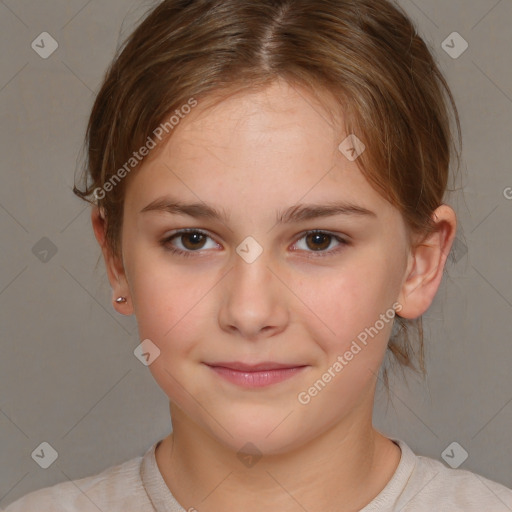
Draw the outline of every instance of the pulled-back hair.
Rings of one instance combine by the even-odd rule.
[[[345,134],[355,134],[367,147],[357,160],[361,172],[375,189],[401,212],[410,234],[431,234],[435,229],[431,215],[442,202],[447,186],[452,149],[459,165],[460,157],[452,135],[448,106],[452,109],[460,142],[460,123],[453,96],[429,49],[406,14],[396,4],[384,0],[165,0],[151,10],[144,20],[119,49],[107,73],[93,107],[86,133],[87,166],[82,177],[83,188],[74,187],[74,193],[83,199],[102,208],[106,219],[106,242],[115,256],[120,256],[125,186],[140,162],[132,155],[157,137],[164,142],[172,133],[172,115],[177,119],[194,105],[212,97],[224,98],[235,92],[256,91],[280,78],[305,89],[320,100],[329,92],[342,109]],[[416,352],[420,370],[425,374],[422,319],[406,320],[397,316],[394,332],[388,344],[389,351],[402,366],[416,369],[412,355]],[[411,327],[416,327],[418,336],[415,347],[410,337]]]

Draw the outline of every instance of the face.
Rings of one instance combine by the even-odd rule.
[[[131,177],[126,190],[122,247],[124,268],[141,340],[149,339],[161,352],[149,367],[158,384],[168,396],[176,413],[202,428],[224,445],[237,451],[249,441],[265,453],[278,453],[302,445],[335,425],[370,418],[374,387],[392,327],[392,313],[404,281],[409,251],[405,225],[400,213],[370,186],[356,165],[337,148],[347,135],[330,123],[328,113],[306,92],[279,81],[260,93],[236,95],[207,110],[200,104],[176,127],[170,140]],[[253,364],[272,362],[296,369],[247,375],[211,367],[221,362]],[[186,213],[173,207],[155,208],[155,203],[198,204]],[[335,205],[345,207],[326,216],[313,209]],[[237,382],[228,379],[238,374]]]

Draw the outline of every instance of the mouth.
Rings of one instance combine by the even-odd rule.
[[[263,362],[252,364],[248,364],[240,362],[217,362],[213,363],[204,363],[209,366],[214,367],[219,367],[226,368],[239,371],[248,372],[267,371],[272,370],[287,369],[300,367],[307,365],[291,364],[285,364],[274,362]]]
[[[278,383],[288,379],[302,371],[310,365],[287,364],[272,362],[264,362],[253,364],[249,364],[238,362],[216,362],[214,363],[204,363],[209,367],[219,376],[228,381],[239,386],[247,388],[256,388],[263,387]]]

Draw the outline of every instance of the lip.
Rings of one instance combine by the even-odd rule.
[[[290,378],[304,370],[309,365],[293,365],[271,362],[264,362],[252,365],[238,362],[218,362],[220,363],[207,364],[218,376],[234,384],[244,388],[259,388],[268,386],[282,382]]]
[[[241,362],[225,362],[205,363],[209,366],[214,367],[221,367],[239,371],[249,372],[253,372],[270,370],[295,368],[306,365],[290,364],[286,364],[274,362],[267,361],[254,364],[248,364]]]

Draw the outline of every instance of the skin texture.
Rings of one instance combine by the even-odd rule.
[[[123,225],[122,260],[115,259],[104,242],[105,221],[96,207],[91,214],[94,230],[104,256],[114,297],[126,296],[127,304],[113,304],[120,314],[137,316],[140,340],[149,339],[160,349],[160,356],[148,367],[156,381],[169,398],[174,431],[157,446],[157,462],[166,483],[183,507],[206,511],[230,510],[331,511],[360,510],[386,486],[400,461],[400,449],[372,426],[372,411],[377,377],[393,324],[389,321],[308,404],[299,403],[297,394],[310,388],[349,348],[353,340],[398,301],[402,318],[416,318],[428,309],[440,284],[443,268],[457,228],[454,210],[443,204],[433,214],[440,230],[417,247],[408,246],[406,227],[400,213],[369,185],[354,162],[349,161],[337,148],[347,135],[329,121],[323,107],[303,90],[279,80],[261,92],[235,95],[211,109],[200,103],[178,126],[169,140],[146,159],[127,184]],[[285,382],[257,389],[244,389],[225,381],[203,363],[221,361],[276,362],[308,366]],[[300,221],[292,224],[276,224],[277,213],[302,202],[324,204],[342,199],[372,211],[376,216],[342,215]],[[227,215],[225,221],[152,211],[139,213],[146,205],[166,194],[185,202],[205,202]],[[161,241],[183,228],[195,228],[207,233],[207,238],[176,237],[165,244],[192,253],[188,258],[169,252]],[[235,250],[248,235],[254,238],[264,251],[254,262],[248,264]],[[262,457],[249,467],[241,462],[236,453],[250,441]],[[320,241],[305,235],[312,228],[328,232]],[[337,241],[336,236],[348,241],[346,245]]]

